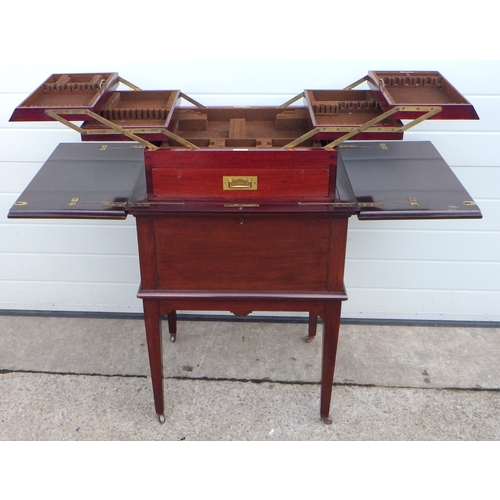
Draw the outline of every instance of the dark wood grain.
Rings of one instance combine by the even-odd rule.
[[[345,167],[351,186],[359,206],[359,219],[387,220],[406,219],[443,219],[482,218],[481,211],[443,158],[430,142],[407,142],[367,143],[355,142],[348,148],[341,148],[339,152],[339,168]]]
[[[248,214],[238,217],[166,217],[155,220],[155,241],[157,257],[158,287],[162,289],[235,290],[284,291],[325,291],[327,286],[327,262],[330,243],[330,220],[323,218],[259,218]]]
[[[157,413],[162,416],[164,407],[163,394],[159,394],[159,363],[158,320],[168,314],[172,341],[175,340],[175,310],[228,311],[240,316],[248,315],[253,311],[288,311],[309,313],[308,342],[315,338],[317,317],[324,317],[324,332],[328,337],[323,365],[324,379],[321,392],[321,415],[327,423],[330,402],[341,302],[347,299],[343,284],[343,277],[348,217],[353,213],[312,215],[307,213],[270,214],[265,212],[234,214],[208,213],[145,213],[139,210],[136,214],[137,220],[142,282],[138,297],[144,301],[148,342],[151,346],[150,357],[155,376],[153,383]]]
[[[114,91],[119,85],[119,73],[83,74],[53,74],[48,78],[15,109],[9,121],[49,121],[53,119],[46,114],[46,110],[62,109],[66,111],[81,110],[100,111],[112,96]],[[68,120],[83,121],[82,114],[68,114],[63,117]]]
[[[440,106],[443,110],[429,119],[435,120],[480,119],[474,108],[466,98],[445,78],[438,71],[369,71],[368,76],[368,83],[384,111],[391,109],[397,106]],[[391,118],[404,119],[415,119],[422,115],[426,112],[402,111],[393,114]]]
[[[148,195],[150,201],[187,200],[219,200],[226,201],[271,200],[275,201],[286,200],[308,200],[329,201],[334,194],[335,185],[337,152],[318,148],[314,149],[285,150],[281,149],[261,150],[217,150],[203,149],[194,151],[163,148],[145,151],[145,159]],[[244,177],[253,176],[258,178],[258,190],[223,190],[223,176]]]

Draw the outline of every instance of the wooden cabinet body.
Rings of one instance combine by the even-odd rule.
[[[303,213],[281,214],[255,213],[169,214],[158,212],[145,214],[136,213],[141,273],[141,287],[138,295],[144,302],[145,320],[152,374],[156,411],[162,421],[164,412],[161,343],[161,317],[168,315],[171,339],[175,339],[175,311],[180,310],[230,311],[244,317],[253,311],[304,311],[310,314],[309,338],[314,338],[317,317],[324,318],[324,335],[320,417],[328,422],[342,301],[346,299],[343,280],[348,220],[348,213],[341,216]]]
[[[142,287],[184,291],[195,290],[222,290],[230,292],[252,291],[273,292],[292,292],[301,291],[316,292],[339,291],[343,290],[342,269],[332,265],[336,258],[343,262],[347,224],[346,220],[308,214],[288,215],[246,214],[165,215],[145,216],[137,215],[140,255],[145,254],[144,244],[154,247],[155,276],[148,273],[142,277]],[[149,257],[141,264],[143,269],[153,260]]]
[[[165,198],[157,200],[148,193],[143,149],[123,143],[109,146],[94,143],[60,144],[9,212],[9,218],[122,219],[130,215],[136,217],[141,279],[139,298],[143,299],[145,323],[156,411],[162,422],[164,417],[161,320],[166,314],[172,341],[176,334],[176,310],[227,311],[244,316],[253,311],[297,311],[309,313],[309,340],[315,337],[317,317],[324,319],[320,416],[328,423],[342,301],[347,299],[343,281],[348,223],[349,216],[356,215],[361,219],[480,218],[481,212],[430,142],[396,142],[383,143],[351,143],[349,147],[338,151],[338,160],[327,170],[336,174],[326,198],[311,200],[298,194],[296,199],[273,200],[265,189],[260,201],[253,191],[249,200],[237,192],[231,192],[233,199],[226,199],[220,177],[209,201],[190,196],[169,198],[172,192],[164,193]],[[242,177],[254,170],[272,169],[275,155],[248,151],[244,156]],[[211,176],[219,176],[226,160],[239,157],[228,152],[221,163],[212,165]],[[203,158],[204,152],[184,151],[185,158]],[[195,186],[199,193],[205,187]]]
[[[264,201],[330,201],[335,194],[337,155],[337,151],[330,151],[320,148],[305,148],[297,150],[269,149],[232,150],[204,149],[194,150],[161,148],[157,150],[145,152],[145,159],[147,194],[148,199],[152,201],[225,201],[229,203],[253,202],[258,204]]]

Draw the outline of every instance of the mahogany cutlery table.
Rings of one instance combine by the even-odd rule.
[[[141,279],[138,296],[142,299],[156,411],[162,423],[164,419],[161,318],[167,314],[171,340],[176,340],[175,314],[177,310],[208,311],[230,311],[238,315],[246,315],[253,311],[299,311],[310,313],[309,339],[314,338],[317,317],[324,319],[320,417],[330,424],[329,413],[342,303],[347,297],[343,281],[349,216],[356,215],[362,219],[477,218],[481,216],[479,209],[432,145],[427,142],[394,142],[390,143],[352,143],[346,148],[339,148],[334,197],[328,202],[290,202],[235,203],[194,201],[156,202],[147,200],[143,149],[127,143],[105,145],[98,143],[60,144],[10,211],[9,218],[94,218],[121,219],[130,214],[136,218]],[[410,172],[418,171],[417,181]]]
[[[318,316],[324,321],[320,415],[325,423],[332,423],[329,414],[342,303],[347,298],[344,281],[348,219],[355,214],[359,219],[481,218],[481,212],[431,142],[401,142],[405,131],[426,119],[479,119],[473,107],[438,71],[373,71],[344,90],[307,90],[278,107],[206,107],[177,90],[143,91],[115,74],[53,74],[16,108],[10,121],[58,121],[80,133],[84,143],[59,145],[9,212],[9,218],[122,219],[130,215],[136,219],[141,278],[138,296],[142,300],[156,412],[161,423],[164,419],[161,319],[167,315],[171,342],[176,339],[176,311],[228,311],[244,316],[253,311],[297,311],[309,314],[308,341],[315,337]],[[366,81],[370,90],[352,90]],[[116,90],[122,83],[134,90]],[[302,98],[306,106],[292,105]],[[180,107],[182,99],[193,106]]]

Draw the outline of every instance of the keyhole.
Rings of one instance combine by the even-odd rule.
[[[239,221],[240,225],[243,225],[244,221],[243,218],[240,218]]]

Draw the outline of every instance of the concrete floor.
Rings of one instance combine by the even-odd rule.
[[[165,369],[166,423],[158,424],[154,410],[143,323],[140,319],[115,319],[0,315],[0,440],[54,441],[101,440],[194,440],[199,441],[246,440],[318,441],[322,440],[433,441],[455,440],[496,441],[500,439],[500,328],[479,327],[342,325],[331,408],[332,426],[324,425],[319,418],[321,333],[313,343],[304,343],[307,324],[246,321],[179,321],[177,343],[164,342]]]

